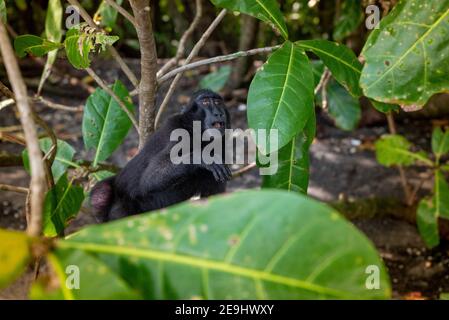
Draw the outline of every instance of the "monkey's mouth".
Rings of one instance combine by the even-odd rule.
[[[213,128],[219,129],[223,129],[225,125],[225,123],[223,122],[213,122],[212,125]]]

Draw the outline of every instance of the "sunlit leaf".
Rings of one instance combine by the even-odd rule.
[[[449,152],[449,130],[446,130],[444,133],[440,127],[438,127],[433,130],[432,139],[432,150],[438,159]]]
[[[0,229],[0,289],[6,286],[16,279],[24,270],[31,257],[27,235],[24,233]]]
[[[449,47],[446,45],[449,41],[448,23],[449,13],[449,0],[429,0],[425,1],[415,0],[401,0],[393,9],[390,14],[381,21],[379,29],[373,30],[365,45],[362,54],[366,60],[360,82],[366,96],[380,101],[405,105],[423,106],[433,94],[449,90]]]
[[[424,152],[414,152],[410,151],[412,144],[406,139],[402,136],[398,135],[383,135],[375,144],[377,161],[384,166],[401,165],[407,166],[415,164],[418,160],[429,165],[433,165],[433,162],[428,158]]]
[[[46,54],[51,51],[59,49],[62,45],[60,43],[56,43],[33,35],[22,35],[15,38],[14,43],[14,47],[17,54],[20,58],[25,57],[27,53],[40,57]]]

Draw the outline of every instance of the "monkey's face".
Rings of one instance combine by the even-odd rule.
[[[226,128],[229,128],[229,118],[227,110],[223,100],[219,95],[211,91],[205,91],[198,93],[192,102],[191,112],[194,114],[193,115],[194,120],[201,121],[202,127],[203,132],[209,129],[217,129],[223,136]]]

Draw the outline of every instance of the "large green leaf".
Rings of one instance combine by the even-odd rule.
[[[363,20],[363,16],[364,17],[360,0],[343,0],[341,7],[341,13],[338,18],[334,22],[334,27],[333,36],[334,40],[340,41],[348,36],[357,29]]]
[[[83,138],[86,149],[94,148],[96,150],[93,167],[99,162],[107,159],[112,153],[122,142],[126,136],[132,124],[126,113],[122,110],[117,102],[102,89],[97,89],[94,93],[89,96],[84,111],[82,126]],[[132,113],[134,108],[128,91],[124,85],[117,79],[112,88],[113,92],[123,101]]]
[[[449,152],[449,130],[446,130],[444,133],[439,126],[433,130],[432,137],[432,150],[436,157],[439,159],[444,155]]]
[[[213,91],[220,91],[225,86],[226,82],[227,82],[232,70],[230,66],[228,65],[226,66],[221,67],[216,71],[211,73],[203,77],[200,82],[200,88],[209,89]]]
[[[4,0],[0,0],[0,21],[4,23],[8,22],[7,21],[7,12],[5,2]]]
[[[425,1],[415,0],[401,0],[387,17],[382,20],[379,29],[372,32],[366,44],[362,53],[366,60],[360,83],[366,96],[379,101],[404,105],[424,105],[433,94],[449,90],[449,49],[447,45],[449,41],[448,23],[449,13],[449,0],[429,0]]]
[[[45,23],[45,34],[47,39],[51,41],[59,43],[62,37],[62,19],[63,11],[60,0],[49,0]],[[49,52],[45,66],[40,80],[38,92],[40,92],[46,80],[50,74],[53,65],[56,59],[58,50],[53,51]]]
[[[316,130],[316,121],[315,116],[313,113],[308,121],[304,131],[299,134],[288,144],[279,150],[278,155],[278,169],[276,173],[272,175],[264,175],[262,187],[267,188],[285,189],[289,191],[293,191],[306,194],[309,181],[309,148],[315,136]]]
[[[43,232],[45,236],[52,237],[62,234],[69,220],[76,216],[81,207],[81,205],[84,199],[84,193],[82,187],[74,185],[72,181],[69,182],[65,173],[58,181],[54,187],[47,192],[44,203],[43,220]]]
[[[28,241],[27,235],[24,233],[0,229],[0,288],[3,288],[13,281],[24,271],[27,264],[31,258],[31,254]]]
[[[347,90],[340,85],[336,81],[331,81],[327,87],[327,94],[329,113],[334,120],[335,121],[335,125],[341,129],[349,131],[354,130],[357,126],[360,120],[361,116],[361,109],[359,99],[350,95]]]
[[[352,298],[359,299],[386,298],[390,296],[389,280],[382,262],[372,244],[353,226],[331,208],[298,194],[278,191],[249,191],[210,199],[206,202],[177,205],[157,213],[145,214],[83,229],[64,240],[56,241],[52,264],[56,264],[61,271],[69,264],[79,265],[82,282],[79,290],[69,290],[73,298],[96,299],[99,291],[104,294],[103,286],[107,286],[111,278],[110,272],[134,289],[144,299],[315,299],[331,298],[336,299]],[[379,268],[379,290],[366,290],[367,266]],[[86,257],[97,259],[99,266],[86,267]],[[108,295],[119,294],[119,289],[110,287]]]
[[[354,96],[358,97],[362,95],[362,92],[359,86],[359,82],[362,66],[352,50],[341,44],[325,40],[302,40],[295,43],[296,44],[305,50],[310,51],[317,55],[321,59],[331,72],[335,79],[349,91]]]
[[[288,39],[288,32],[283,15],[279,9],[279,4],[274,0],[211,0],[216,6],[226,8],[230,10],[239,12],[247,14],[255,17],[266,22],[272,23],[280,32],[285,39]]]
[[[62,140],[57,140],[57,151],[56,156],[52,165],[51,170],[55,181],[57,181],[66,171],[68,167],[71,163],[75,152],[74,148],[66,142]],[[49,138],[43,138],[39,140],[40,147],[45,155],[51,149],[52,145],[52,140]],[[29,159],[28,155],[28,151],[29,150],[25,149],[22,154],[23,161],[25,169],[30,173]]]
[[[400,135],[383,135],[375,144],[377,161],[384,166],[401,165],[407,166],[415,164],[418,160],[431,166],[433,166],[433,162],[429,159],[424,152],[414,152],[410,151],[412,144],[406,139]]]
[[[33,35],[22,35],[15,38],[14,43],[14,47],[17,54],[20,58],[25,57],[27,53],[40,57],[46,54],[51,51],[59,49],[62,45],[60,43],[56,43]]]
[[[287,41],[282,47],[274,52],[255,76],[251,84],[248,95],[248,121],[251,128],[256,130],[263,129],[267,130],[265,145],[263,145],[264,141],[257,140],[260,149],[265,155],[275,151],[289,143],[293,137],[303,130],[314,109],[314,78],[312,68],[307,57],[302,49]],[[278,146],[271,145],[269,132],[272,128],[278,130]]]

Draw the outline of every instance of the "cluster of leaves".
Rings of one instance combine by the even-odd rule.
[[[84,143],[86,150],[95,149],[95,155],[90,167],[92,171],[91,176],[98,181],[103,179],[112,173],[105,171],[97,171],[97,166],[111,155],[124,140],[132,124],[129,118],[114,99],[102,89],[97,89],[87,100],[83,115],[82,130]],[[56,156],[50,169],[56,185],[48,191],[45,198],[44,211],[44,235],[50,237],[62,234],[69,220],[76,216],[85,197],[82,187],[76,184],[73,179],[69,181],[67,175],[68,168],[83,169],[82,165],[74,160],[75,150],[71,145],[64,141],[58,139],[56,147]],[[133,113],[134,109],[127,88],[117,79],[112,88],[113,92],[126,104],[129,110]],[[50,138],[41,138],[39,146],[45,155],[54,147]],[[29,171],[28,151],[24,149],[23,154],[24,167]]]
[[[449,130],[444,132],[439,127],[433,130],[432,139],[432,149],[434,157],[433,161],[423,151],[417,152],[411,151],[412,145],[407,139],[400,135],[387,135],[383,137],[376,142],[376,154],[378,162],[386,166],[398,165],[407,166],[421,164],[428,166],[434,171],[434,188],[432,196],[422,199],[418,205],[417,216],[417,223],[421,236],[429,247],[433,247],[439,244],[440,236],[439,238],[438,219],[440,218],[449,219],[449,186],[443,174],[444,171],[449,172],[449,162],[443,165],[441,159],[449,153]]]

